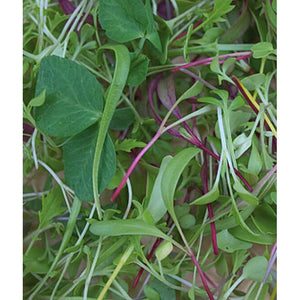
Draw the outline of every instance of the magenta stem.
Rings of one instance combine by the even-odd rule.
[[[111,202],[112,200],[113,202],[118,195],[125,184],[127,180],[136,166],[139,161],[146,152],[155,142],[161,135],[162,134],[161,131],[158,131],[155,135],[150,141],[137,156],[129,168],[121,182],[118,187],[113,194],[111,198]]]
[[[209,65],[215,57],[211,57],[207,58],[195,61],[181,66],[175,67],[177,68],[172,69],[172,72],[176,72],[180,70],[181,69],[189,68],[190,67],[200,65]],[[221,64],[225,62],[227,58],[234,57],[236,57],[236,60],[240,60],[251,57],[252,56],[252,52],[239,52],[235,53],[231,53],[219,56],[219,59],[226,59],[218,62]]]
[[[206,292],[209,297],[210,300],[214,300],[214,298],[209,288],[208,287],[206,279],[204,274],[195,256],[191,253],[190,252],[190,256],[197,269],[201,279],[203,285]]]

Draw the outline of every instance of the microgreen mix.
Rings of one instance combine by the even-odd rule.
[[[277,137],[276,124],[276,1],[188,0],[91,0],[72,1],[24,0],[23,92],[24,256],[24,299],[60,299],[64,300],[139,299],[158,300],[193,299],[242,299],[253,300],[276,299],[276,205]]]

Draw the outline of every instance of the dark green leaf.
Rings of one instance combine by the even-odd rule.
[[[134,115],[131,108],[127,107],[124,108],[116,109],[113,116],[109,126],[110,129],[115,130],[119,130],[119,131],[127,129],[134,121]]]
[[[93,193],[92,174],[94,157],[97,138],[99,129],[99,125],[95,124],[79,134],[75,136],[63,146],[65,167],[65,177],[67,182],[74,190],[78,198],[82,201],[91,201],[93,198]],[[116,167],[116,160],[114,146],[108,134],[104,144],[100,161],[98,178],[99,194],[108,186],[114,175]]]
[[[131,62],[129,74],[127,80],[127,84],[130,86],[139,86],[146,78],[146,77],[148,70],[149,60],[146,55],[142,54],[141,54]]]
[[[23,260],[23,262],[25,266],[24,275],[28,272],[30,272],[38,274],[45,274],[49,271],[49,266],[45,260],[40,258],[43,257],[45,253],[45,249],[40,248],[36,247],[32,247],[28,254],[24,255]]]
[[[39,228],[41,229],[51,223],[51,219],[59,215],[66,210],[66,209],[67,208],[62,206],[63,202],[63,196],[61,190],[61,188],[57,185],[45,196],[42,197],[42,209],[39,213]]]
[[[96,122],[100,119],[103,106],[103,90],[101,86],[93,75],[83,67],[70,60],[55,56],[48,56],[42,60],[38,76],[35,95],[39,95],[46,88],[46,99],[43,105],[35,108],[35,117],[38,127],[47,134],[60,137],[72,136],[80,132]]]
[[[199,41],[202,44],[207,44],[215,42],[224,31],[222,28],[218,27],[215,27],[211,28],[206,31],[205,32],[203,36]]]
[[[148,20],[144,4],[141,0],[100,0],[99,13],[99,20],[102,27],[106,32],[106,35],[113,40],[120,43],[124,43],[135,39],[144,37],[148,26]]]
[[[191,214],[187,214],[178,219],[180,226],[184,229],[188,229],[195,225],[196,221],[195,217],[193,217],[195,216]]]
[[[158,292],[160,296],[160,300],[176,300],[176,291],[173,289],[167,286],[163,283],[155,278],[155,279],[152,280],[149,285],[151,287]]]
[[[276,234],[276,215],[271,206],[265,203],[263,203],[256,208],[252,216],[251,217],[253,222],[260,231],[264,234]]]
[[[149,286],[147,285],[145,285],[144,289],[144,293],[147,298],[147,299],[152,300],[160,300],[160,297],[158,292]]]

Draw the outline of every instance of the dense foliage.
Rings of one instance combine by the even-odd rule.
[[[23,134],[24,212],[24,299],[147,299],[151,300],[194,299],[246,299],[251,300],[276,299],[276,156],[277,152],[276,109],[276,1],[188,0],[92,0],[70,1],[24,0],[23,100],[24,126]]]

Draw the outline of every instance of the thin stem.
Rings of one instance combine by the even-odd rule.
[[[134,245],[130,245],[126,250],[122,256],[119,262],[114,271],[105,285],[103,289],[99,295],[97,299],[98,300],[102,300],[107,292],[112,283],[124,265],[127,261],[134,249]]]

